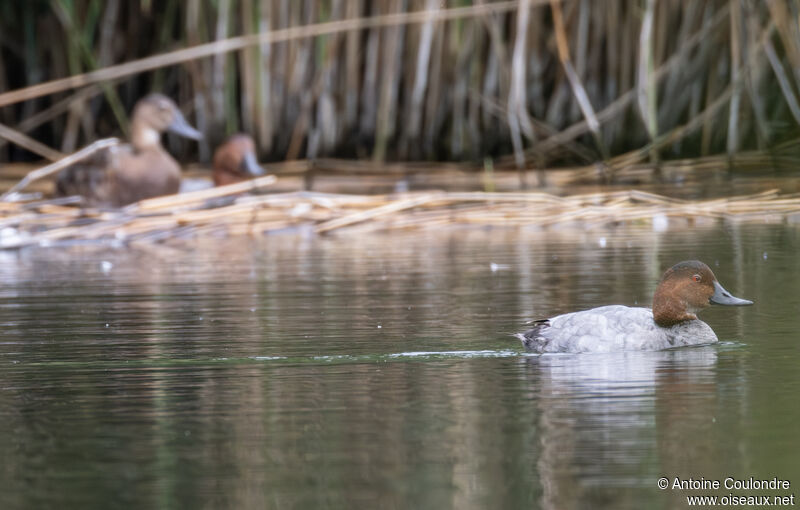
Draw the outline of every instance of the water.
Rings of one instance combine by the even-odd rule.
[[[800,485],[799,437],[800,327],[800,227],[775,225],[701,227],[690,232],[660,232],[634,228],[577,233],[471,229],[361,238],[276,236],[249,242],[222,240],[175,248],[38,250],[0,254],[0,508],[687,508],[685,497],[716,492],[657,489],[657,478],[782,478],[792,482],[790,491],[719,491],[715,493],[789,495]],[[718,345],[651,353],[532,356],[509,333],[522,329],[524,320],[609,303],[649,305],[653,289],[664,268],[689,257],[706,261],[729,292],[756,301],[754,308],[711,308],[702,315],[723,341]]]

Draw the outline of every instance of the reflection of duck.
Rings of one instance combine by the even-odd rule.
[[[173,101],[162,94],[151,94],[137,102],[132,115],[130,144],[110,148],[97,153],[88,160],[72,166],[61,172],[57,181],[57,194],[61,196],[70,195],[82,195],[88,205],[107,207],[120,207],[146,198],[177,193],[180,185],[181,173],[180,166],[161,145],[161,134],[165,131],[171,131],[182,136],[198,140],[202,138],[201,133],[189,125]]]
[[[213,179],[216,186],[226,185],[246,180],[251,177],[263,175],[265,171],[258,164],[256,157],[255,145],[251,137],[245,134],[234,134],[215,150],[213,161]]]
[[[720,350],[712,345],[691,348],[646,352],[599,353],[594,355],[548,355],[523,358],[535,408],[532,430],[539,439],[536,476],[542,488],[538,506],[544,509],[556,509],[598,506],[613,508],[642,507],[642,501],[652,501],[652,494],[619,489],[654,486],[659,473],[701,476],[712,472],[724,446],[706,439],[713,436],[715,425],[711,419],[720,407],[720,388],[717,381]]]
[[[695,313],[713,303],[725,305],[751,305],[751,301],[734,297],[721,286],[708,266],[698,261],[687,261],[677,264],[665,272],[654,294],[653,310],[615,305],[601,307],[579,312],[565,314],[537,322],[533,329],[516,335],[527,350],[537,352],[598,352],[644,350],[657,350],[673,347],[717,342],[717,337],[709,326],[698,319]]]

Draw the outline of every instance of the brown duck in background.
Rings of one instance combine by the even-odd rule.
[[[213,158],[213,180],[216,187],[243,181],[253,177],[262,175],[266,172],[257,162],[254,140],[247,134],[234,134],[216,149]]]
[[[150,94],[137,102],[132,114],[131,129],[131,143],[110,148],[99,152],[87,160],[67,168],[59,174],[56,185],[57,196],[82,195],[86,205],[105,207],[120,207],[147,198],[178,193],[181,177],[181,168],[161,144],[161,134],[167,130],[185,137],[197,140],[202,139],[202,134],[187,123],[183,115],[172,100],[161,94]]]

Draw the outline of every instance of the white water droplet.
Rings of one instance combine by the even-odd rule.
[[[654,214],[652,220],[652,227],[654,232],[663,232],[667,230],[669,225],[669,220],[667,216],[663,214]]]

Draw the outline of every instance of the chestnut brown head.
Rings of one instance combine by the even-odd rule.
[[[680,262],[669,269],[665,272],[654,294],[653,307],[654,320],[659,326],[668,327],[684,321],[697,319],[696,313],[711,304],[718,304],[732,306],[752,305],[752,301],[741,299],[733,296],[723,288],[707,265],[698,260]]]
[[[219,186],[242,181],[265,173],[264,169],[258,165],[254,140],[246,134],[235,134],[218,147],[214,154],[213,161],[213,177],[215,185]]]

